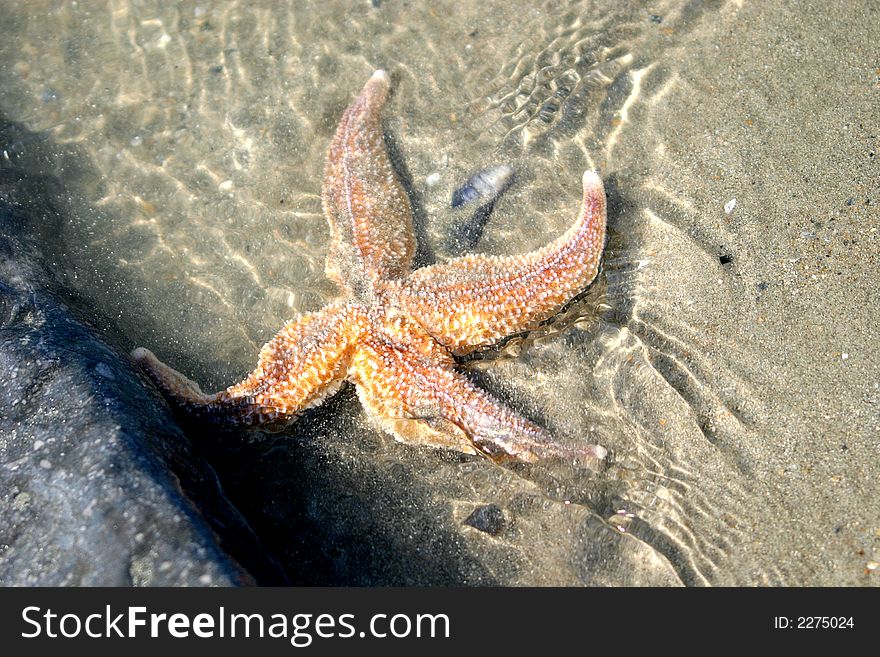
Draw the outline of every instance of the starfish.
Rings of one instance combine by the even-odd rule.
[[[602,179],[590,170],[583,174],[583,200],[580,215],[568,231],[541,249],[518,256],[471,255],[413,270],[414,241],[410,201],[396,176],[385,147],[379,116],[391,84],[386,71],[376,71],[344,114],[327,153],[322,192],[323,208],[331,236],[325,273],[346,292],[341,300],[289,322],[262,348],[256,369],[243,381],[215,394],[204,394],[196,383],[162,362],[144,347],[131,353],[171,403],[190,417],[230,427],[270,427],[291,421],[337,392],[346,380],[354,383],[359,399],[374,424],[401,442],[447,448],[470,454],[479,453],[499,462],[511,460],[530,462],[549,457],[604,457],[606,451],[596,444],[574,449],[562,447],[549,432],[503,405],[473,383],[457,368],[456,358],[490,346],[512,334],[528,331],[552,317],[596,277],[605,236],[606,202]]]

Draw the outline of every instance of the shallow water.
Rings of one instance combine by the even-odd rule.
[[[504,353],[470,364],[475,380],[568,442],[601,442],[613,455],[599,471],[549,465],[503,468],[479,459],[402,446],[370,430],[350,390],[300,420],[286,435],[222,446],[194,436],[244,513],[294,581],[365,584],[877,584],[880,547],[878,492],[878,349],[869,331],[876,317],[877,133],[876,92],[880,15],[867,3],[779,5],[770,16],[748,2],[480,3],[218,3],[84,2],[64,4],[7,1],[0,17],[0,111],[4,120],[0,165],[56,177],[63,230],[44,241],[70,288],[109,319],[105,330],[125,349],[143,345],[211,390],[236,382],[253,367],[259,347],[289,318],[335,298],[323,270],[327,231],[319,199],[324,153],[341,113],[376,67],[391,71],[394,91],[384,113],[387,139],[414,206],[423,263],[461,254],[456,231],[479,218],[473,206],[451,208],[452,193],[476,171],[503,164],[512,167],[515,179],[486,220],[474,250],[508,255],[538,247],[562,232],[576,217],[583,169],[598,169],[609,188],[609,241],[599,282],[550,334],[508,344]],[[498,504],[506,520],[496,536],[464,523],[477,507]]]

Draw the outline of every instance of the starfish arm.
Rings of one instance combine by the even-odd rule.
[[[405,279],[392,283],[398,306],[418,321],[428,333],[458,356],[492,344],[506,336],[529,329],[552,316],[567,302],[585,288],[596,276],[605,238],[606,200],[602,181],[596,173],[588,171],[583,176],[584,195],[581,213],[572,227],[555,241],[532,253],[508,257],[472,255],[417,270]]]
[[[454,361],[449,357],[426,357],[420,349],[410,350],[398,343],[392,346],[386,342],[371,340],[360,344],[352,359],[349,376],[355,382],[360,400],[374,423],[401,442],[447,448],[470,454],[480,453],[498,462],[517,460],[529,462],[552,456],[574,459],[583,456],[603,458],[606,450],[597,445],[588,445],[582,450],[572,450],[559,445],[547,431],[504,406],[453,369]]]
[[[292,419],[305,410],[321,403],[324,399],[338,390],[344,380],[353,345],[362,331],[365,313],[359,305],[339,303],[290,322],[262,348],[257,367],[244,381],[215,394],[204,394],[198,385],[181,373],[158,360],[154,354],[143,348],[134,349],[132,355],[167,398],[187,414],[213,423],[234,426],[248,426],[280,424]]]
[[[379,70],[374,73],[358,97],[344,113],[327,154],[322,193],[324,212],[331,229],[331,239],[326,264],[327,277],[353,290],[374,280],[400,277],[410,271],[414,248],[411,206],[407,195],[396,177],[385,147],[380,122],[380,113],[388,93],[390,81],[387,72]]]

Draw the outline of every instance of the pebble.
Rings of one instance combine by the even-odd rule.
[[[465,184],[455,190],[452,195],[451,206],[455,208],[479,200],[486,202],[495,200],[510,184],[514,173],[512,168],[507,165],[497,165],[478,172],[469,178]]]
[[[501,533],[505,525],[505,518],[503,510],[497,504],[488,504],[477,508],[465,519],[464,523],[491,535],[496,536]]]

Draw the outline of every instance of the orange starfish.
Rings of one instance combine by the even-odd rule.
[[[516,459],[529,462],[549,456],[572,458],[582,455],[603,458],[605,449],[590,444],[577,451],[561,447],[545,430],[502,405],[456,370],[455,358],[493,344],[510,334],[526,331],[549,318],[596,277],[605,234],[605,194],[600,176],[588,170],[583,177],[584,196],[580,217],[566,233],[538,251],[514,257],[472,255],[412,271],[414,244],[410,200],[396,177],[385,149],[379,117],[389,90],[389,75],[377,70],[344,114],[328,152],[322,194],[324,211],[332,233],[326,264],[326,274],[343,288],[345,299],[290,322],[262,348],[256,370],[242,382],[210,396],[202,393],[198,385],[141,347],[131,352],[170,401],[190,415],[222,424],[241,426],[271,425],[290,421],[336,392],[346,379],[354,383],[363,406],[374,423],[400,441],[484,454],[497,461]]]

